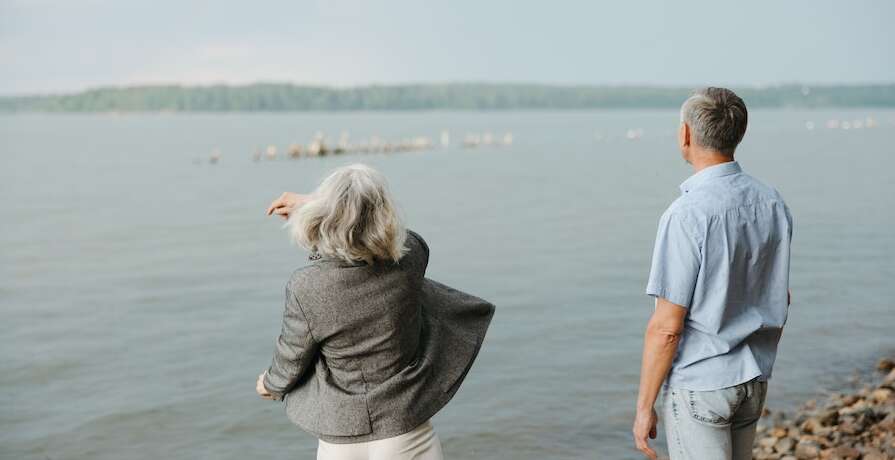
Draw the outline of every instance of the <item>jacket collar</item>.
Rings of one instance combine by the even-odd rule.
[[[737,161],[730,161],[706,168],[695,174],[690,177],[679,186],[682,193],[687,193],[708,181],[715,178],[736,174],[743,172]]]
[[[311,251],[307,259],[313,264],[331,263],[341,267],[347,267],[366,266],[366,262],[360,261],[351,262],[333,255],[326,255],[315,251]]]

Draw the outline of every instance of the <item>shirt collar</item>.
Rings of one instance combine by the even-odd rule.
[[[737,161],[730,161],[706,168],[695,174],[690,177],[679,186],[682,193],[687,193],[713,178],[721,177],[734,174],[741,173],[742,170]]]

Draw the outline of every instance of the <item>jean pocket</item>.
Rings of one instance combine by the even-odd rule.
[[[745,392],[741,384],[733,387],[709,391],[701,391],[683,390],[690,416],[695,420],[706,424],[717,426],[727,426],[731,424],[731,420],[744,396]]]

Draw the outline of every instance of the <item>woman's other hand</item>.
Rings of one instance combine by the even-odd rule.
[[[273,396],[269,393],[265,387],[263,382],[266,371],[260,374],[256,382],[256,392],[262,399],[273,400]]]
[[[268,208],[266,212],[267,215],[280,215],[286,220],[292,212],[299,207],[310,201],[310,195],[303,195],[290,192],[284,192],[281,196],[273,201]]]

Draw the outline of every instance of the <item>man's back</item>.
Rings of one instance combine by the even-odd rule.
[[[779,340],[788,310],[788,278],[792,220],[786,205],[778,192],[744,173],[736,162],[729,162],[704,169],[681,185],[682,194],[661,218],[647,293],[688,308],[684,331],[668,380],[670,386],[694,390],[713,390],[733,386],[758,377],[763,381],[770,377]]]

